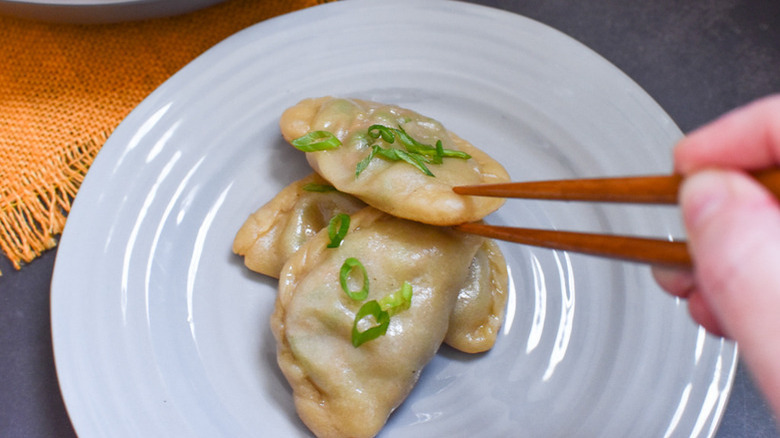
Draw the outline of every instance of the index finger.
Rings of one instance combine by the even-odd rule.
[[[708,167],[721,167],[753,170],[780,165],[780,95],[774,95],[756,101],[726,114],[720,118],[694,131],[680,141],[674,151],[675,171],[684,175]]]

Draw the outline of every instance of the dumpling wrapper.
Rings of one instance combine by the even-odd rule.
[[[504,256],[495,241],[486,238],[475,255],[469,268],[469,274],[460,289],[457,301],[451,317],[445,343],[456,349],[468,353],[478,353],[490,350],[493,346],[503,323],[508,293],[508,273]]]
[[[373,437],[380,431],[390,414],[407,396],[418,379],[423,368],[435,354],[446,334],[451,314],[475,253],[483,240],[444,228],[433,227],[392,217],[369,207],[352,216],[349,232],[339,248],[326,248],[328,237],[326,232],[322,232],[296,252],[283,269],[271,325],[278,346],[277,357],[280,368],[292,387],[296,408],[301,419],[319,437]],[[405,280],[413,286],[411,307],[392,316],[386,334],[355,348],[351,342],[351,332],[355,314],[363,303],[350,299],[339,286],[339,270],[347,257],[356,257],[363,263],[370,279],[368,300],[379,299],[400,289]]]
[[[337,191],[325,192],[316,192],[304,190],[306,184],[329,184],[315,173],[294,182],[283,189],[271,200],[249,216],[235,236],[233,244],[233,252],[244,257],[244,263],[249,269],[262,274],[277,278],[285,262],[306,242],[328,225],[330,219],[340,213],[351,214],[367,206],[355,197]]]
[[[452,186],[509,182],[509,175],[501,165],[485,153],[446,129],[437,121],[407,109],[363,100],[324,97],[304,100],[284,112],[279,123],[285,140],[291,141],[313,131],[322,130],[332,132],[343,144],[336,149],[306,153],[306,157],[313,169],[341,191],[352,194],[374,207],[395,216],[435,225],[451,225],[480,220],[501,206],[505,200],[499,198],[477,197],[458,195],[452,191]],[[426,165],[436,177],[428,176],[404,161],[392,162],[375,157],[361,174],[356,177],[356,165],[371,152],[365,133],[372,124],[380,124],[393,128],[402,127],[411,137],[424,144],[433,145],[440,139],[444,148],[462,151],[471,155],[471,159],[444,158],[443,163]]]
[[[324,180],[314,173],[285,187],[279,194],[248,217],[234,239],[233,250],[236,254],[244,256],[245,265],[252,270],[278,279],[283,264],[303,245],[327,225],[331,218],[340,213],[351,214],[365,207],[364,203],[352,196],[338,191],[320,192],[305,191],[304,186],[311,183],[324,184]],[[477,353],[489,350],[494,344],[503,319],[507,296],[506,290],[508,280],[504,257],[495,242],[486,239],[475,255],[468,270],[468,275],[458,294],[458,301],[451,317],[445,343],[456,349],[468,353]]]

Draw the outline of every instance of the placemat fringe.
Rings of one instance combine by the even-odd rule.
[[[93,159],[111,131],[151,92],[194,58],[237,31],[275,16],[323,3],[328,0],[230,0],[189,14],[116,24],[76,25],[40,22],[0,15],[0,109],[0,249],[17,270],[56,244],[76,193]]]
[[[62,232],[73,201],[80,186],[101,145],[106,141],[107,133],[101,133],[98,139],[91,139],[81,143],[75,143],[69,147],[63,149],[61,155],[41,164],[35,173],[24,175],[19,186],[7,188],[6,195],[0,199],[0,248],[6,255],[16,269],[38,257],[41,253],[56,246],[57,242],[56,236]]]

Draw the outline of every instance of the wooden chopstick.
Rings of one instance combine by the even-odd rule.
[[[457,194],[514,198],[578,201],[676,204],[682,176],[676,175],[654,176],[540,181],[454,187],[453,191]],[[638,237],[494,226],[478,223],[468,223],[453,227],[460,231],[523,244],[583,253],[629,261],[686,268],[691,266],[691,259],[685,242]],[[750,173],[754,178],[776,196],[780,199],[780,169],[771,169]]]
[[[468,233],[523,244],[548,248],[582,253],[628,261],[684,268],[691,266],[691,260],[685,242],[636,237],[531,229],[489,225],[480,223],[466,223],[454,226],[455,229]]]
[[[560,180],[519,182],[454,187],[455,194],[515,198],[578,201],[676,204],[682,175],[664,175],[662,176],[648,176]],[[750,173],[754,178],[780,199],[780,169],[769,169]]]

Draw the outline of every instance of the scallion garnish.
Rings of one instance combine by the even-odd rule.
[[[413,293],[412,287],[409,283],[405,281],[400,289],[394,293],[383,297],[379,302],[381,309],[387,312],[391,316],[409,308],[411,305],[411,301]]]
[[[470,159],[471,157],[468,153],[461,151],[446,149],[442,149],[441,154],[442,152],[442,157],[447,158],[449,158]]]
[[[399,141],[402,144],[411,152],[420,153],[432,149],[432,147],[428,145],[423,144],[419,142],[410,136],[403,128],[399,126],[399,128],[394,130]]]
[[[384,335],[389,327],[390,317],[389,313],[381,308],[380,304],[374,299],[363,304],[356,314],[352,330],[352,345],[356,348],[364,343],[372,340]],[[375,325],[363,331],[358,330],[359,322],[369,316],[373,316]]]
[[[302,186],[303,191],[316,192],[321,192],[319,193],[338,191],[334,186],[326,184],[312,183],[308,183]]]
[[[394,143],[395,133],[393,129],[383,125],[375,124],[368,128],[368,135],[372,138],[377,139],[381,136],[384,141],[388,143]]]
[[[320,151],[338,148],[342,143],[335,135],[327,131],[318,130],[310,132],[307,134],[292,141],[291,144],[298,149],[305,152],[311,152]]]
[[[436,147],[436,151],[433,159],[433,163],[437,164],[441,164],[443,162],[444,152],[443,144],[442,144],[441,140],[437,140]]]
[[[379,148],[376,154],[391,161],[404,161],[413,166],[429,177],[434,175],[425,165],[425,160],[423,156],[415,153],[409,153],[399,149],[389,148],[387,149]]]
[[[406,149],[384,148],[374,143],[368,155],[356,165],[356,177],[366,169],[372,159],[376,156],[392,161],[404,161],[413,166],[428,176],[435,176],[424,163],[442,164],[444,158],[453,158],[468,159],[472,157],[465,152],[443,148],[441,140],[437,140],[436,147],[421,143],[409,135],[402,127],[392,128],[379,124],[375,124],[368,127],[367,136],[375,140],[381,139],[388,144],[393,144],[396,140]]]
[[[374,157],[378,149],[382,149],[377,144],[371,147],[371,152],[362,160],[357,163],[355,176],[356,178],[366,169],[370,162]]]
[[[351,257],[346,259],[341,268],[339,278],[342,289],[352,300],[361,301],[368,297],[369,289],[369,279],[365,268],[360,261],[355,258]],[[355,268],[359,270],[363,278],[361,290],[356,291],[351,291],[349,288],[349,281],[350,275]]]
[[[389,325],[390,317],[410,307],[413,293],[412,287],[406,280],[399,290],[382,298],[380,301],[372,300],[363,304],[355,315],[352,331],[352,345],[357,348],[364,343],[385,335]],[[352,299],[356,301],[365,300],[368,296],[368,276],[364,267],[360,261],[354,258],[347,258],[341,268],[340,273],[340,284],[345,293]],[[351,291],[348,285],[351,273],[354,268],[359,268],[363,277],[363,288],[359,291]],[[359,323],[368,316],[374,316],[374,325],[363,331],[358,330]]]
[[[404,161],[410,164],[428,176],[434,176],[432,172],[425,165],[426,160],[424,156],[417,154],[413,154],[399,149],[389,148],[383,148],[377,145],[373,145],[370,154],[359,162],[356,167],[356,177],[358,177],[368,166],[371,161],[376,155],[389,161]]]
[[[327,229],[330,241],[327,245],[328,248],[336,248],[339,246],[349,230],[350,220],[350,216],[344,213],[340,213],[330,219]]]

